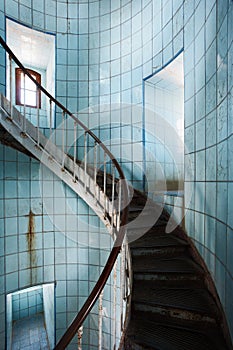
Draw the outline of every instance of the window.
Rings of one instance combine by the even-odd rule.
[[[16,68],[15,72],[16,88],[16,104],[19,105],[24,105],[24,104],[29,107],[37,108],[37,107],[41,108],[41,91],[36,89],[38,88],[37,87],[27,75],[25,75],[25,82],[24,79],[24,74],[21,68]],[[29,69],[27,70],[38,83],[41,84],[41,75],[38,73],[32,70]]]
[[[6,19],[6,38],[7,44],[11,49],[19,60],[33,77],[53,96],[55,95],[55,46],[55,35],[42,32],[27,27],[7,18]],[[51,114],[49,100],[38,91],[36,93],[36,87],[26,75],[25,79],[26,91],[24,91],[24,75],[20,69],[18,70],[18,74],[16,74],[16,68],[23,68],[14,64],[10,65],[10,61],[7,57],[6,64],[6,92],[8,100],[13,99],[12,102],[20,112],[24,114],[24,101],[26,106],[25,113],[26,118],[35,126],[39,125],[42,128],[55,128],[55,107],[52,103],[52,112]],[[37,80],[37,74],[39,73],[41,77],[41,84],[39,77]],[[39,121],[38,119],[37,106],[39,110]],[[15,69],[10,73],[10,68]],[[10,90],[14,86],[14,91]],[[16,76],[18,76],[17,83],[16,80]]]

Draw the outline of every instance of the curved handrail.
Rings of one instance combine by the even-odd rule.
[[[53,350],[63,350],[71,341],[78,330],[81,326],[93,307],[105,285],[109,277],[121,249],[125,234],[125,229],[128,219],[128,211],[129,195],[127,181],[120,165],[106,146],[101,141],[98,137],[64,106],[57,100],[42,86],[34,79],[8,46],[0,35],[0,43],[5,50],[9,55],[22,70],[33,82],[37,87],[40,90],[65,113],[71,117],[87,133],[95,140],[109,157],[116,168],[123,185],[122,188],[124,205],[122,211],[120,227],[115,242],[105,266],[96,284],[83,306],[66,331]]]

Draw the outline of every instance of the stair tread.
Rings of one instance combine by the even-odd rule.
[[[139,248],[163,247],[188,246],[188,243],[181,239],[170,234],[166,234],[158,236],[151,233],[152,234],[147,234],[142,237],[136,241],[135,241],[130,244],[130,248],[132,249]]]
[[[137,232],[142,230],[143,228],[144,235],[141,237],[145,237],[146,235],[150,235],[157,236],[166,235],[166,232],[167,220],[159,218],[154,222],[151,224],[152,220],[151,219],[148,221],[144,219],[144,220],[137,221],[133,221],[128,224],[127,233],[130,235],[132,235]],[[171,233],[174,234],[175,232]],[[147,218],[149,217],[148,215]]]
[[[143,224],[148,220],[148,216],[150,218],[153,218],[153,225],[154,223],[154,216],[152,212],[150,210],[146,210],[142,212],[140,209],[140,211],[136,210],[134,211],[129,211],[128,215],[128,219],[131,221],[136,219],[135,218],[141,217],[140,218],[140,223]]]
[[[214,318],[217,314],[217,308],[215,303],[213,299],[206,289],[181,288],[163,288],[154,286],[153,280],[148,283],[143,284],[136,282],[134,286],[133,297],[133,303],[142,303],[147,305],[158,306],[169,308],[169,307],[196,312],[207,315]]]
[[[137,220],[133,219],[128,223],[127,231],[129,234],[133,234],[138,231],[142,231],[143,229],[144,234],[149,234],[154,233],[152,234],[157,235],[166,234],[165,231],[167,224],[167,220],[163,220],[159,218],[160,219],[154,220],[151,215],[148,215],[145,217],[140,216],[140,221],[137,216]]]
[[[184,255],[184,256],[163,258],[152,255],[148,258],[148,256],[141,255],[139,256],[133,257],[133,272],[156,273],[193,273],[202,274],[203,272],[202,268],[198,265],[192,260]]]
[[[137,205],[132,205],[130,204],[129,208],[129,212],[139,212],[143,210],[145,206],[143,205],[135,204]]]
[[[180,327],[166,323],[163,324],[155,322],[150,322],[145,320],[132,320],[127,332],[127,337],[137,343],[143,345],[142,349],[173,350],[223,350],[227,349],[225,342],[220,333],[214,328],[213,330],[205,328],[202,332],[191,328],[189,329]]]

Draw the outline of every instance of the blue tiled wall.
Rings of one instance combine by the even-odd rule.
[[[185,49],[185,125],[186,143],[188,147],[186,158],[193,163],[194,169],[193,175],[186,173],[186,205],[187,209],[186,220],[187,231],[195,242],[207,265],[215,281],[218,292],[227,316],[232,336],[233,335],[232,298],[233,283],[232,276],[232,261],[231,257],[233,233],[232,228],[232,209],[231,196],[232,188],[231,184],[232,180],[232,92],[233,84],[232,73],[233,51],[233,33],[232,29],[233,7],[232,1],[207,1],[187,2],[184,8],[185,33],[184,37]]]
[[[43,312],[43,293],[42,288],[38,288],[37,290],[30,291],[26,291],[21,293],[13,294],[12,297],[12,320],[18,320],[22,318],[28,317],[37,313],[39,313]]]
[[[185,180],[186,228],[205,260],[216,283],[221,300],[226,311],[230,327],[233,333],[232,293],[233,289],[232,230],[232,151],[233,147],[232,124],[232,69],[233,65],[232,44],[233,5],[231,1],[198,0],[194,1],[172,0],[93,1],[68,4],[62,1],[39,1],[6,0],[0,2],[0,32],[4,36],[4,15],[35,28],[56,34],[56,97],[73,112],[91,107],[90,113],[80,117],[99,135],[104,135],[111,148],[123,162],[128,177],[135,187],[142,188],[142,180],[143,156],[142,148],[143,140],[143,125],[142,110],[143,96],[142,81],[169,61],[184,47],[185,83],[185,140],[188,150],[185,158],[186,166]],[[1,198],[0,274],[0,317],[4,318],[5,293],[29,285],[28,278],[37,279],[39,283],[57,280],[57,335],[58,339],[74,315],[77,304],[75,296],[79,293],[78,306],[80,306],[92,285],[99,268],[94,265],[87,266],[88,259],[95,253],[84,245],[77,250],[72,236],[77,234],[64,224],[66,216],[59,213],[68,237],[56,231],[44,210],[38,183],[38,163],[8,148],[1,147],[0,154],[2,162],[1,175],[4,181],[0,188]],[[96,218],[81,201],[67,190],[66,197],[78,211],[77,224],[81,241],[88,243],[85,223]],[[35,215],[36,235],[36,266],[30,274],[28,268],[26,235],[30,208]],[[5,56],[0,48],[0,89],[4,92],[4,76]],[[116,114],[109,110],[120,103],[130,104],[125,114],[121,108]],[[56,195],[57,178],[51,176],[51,195]],[[102,251],[98,259],[103,265],[107,251]],[[5,325],[4,320],[0,324],[1,340]],[[191,163],[194,167],[194,173],[188,172]],[[132,103],[138,106],[137,114],[132,107]],[[93,235],[99,231],[100,223],[98,229],[93,229]]]
[[[1,206],[6,209],[1,210],[1,253],[0,257],[1,265],[1,272],[0,281],[1,291],[2,319],[1,326],[4,333],[4,320],[5,316],[4,309],[4,293],[10,293],[33,285],[56,281],[56,331],[58,340],[86,299],[98,278],[108,256],[112,242],[111,237],[96,215],[88,209],[87,205],[68,188],[64,188],[63,184],[54,176],[50,176],[50,192],[41,194],[39,171],[39,163],[10,148],[0,146],[2,156],[1,165],[2,172],[1,181],[4,185],[0,200]],[[96,332],[98,313],[96,309],[91,318],[87,320],[85,333],[84,344],[88,344],[93,331]],[[111,297],[106,293],[104,297],[104,304],[108,309],[107,322],[111,316]],[[47,213],[47,196],[51,200],[53,211]],[[61,185],[66,197],[59,197],[61,191],[57,191]],[[109,343],[109,327],[105,337]],[[0,344],[4,350],[4,335]],[[108,284],[111,291],[112,280],[111,278]],[[76,346],[76,338],[71,348]],[[91,319],[96,321],[91,326]],[[55,227],[53,222],[60,225]],[[43,171],[44,180],[47,180]]]

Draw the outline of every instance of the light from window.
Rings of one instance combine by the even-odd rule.
[[[38,91],[36,86],[30,78],[29,78],[26,74],[24,79],[24,73],[21,68],[16,68],[16,104],[19,105],[23,105],[36,108],[37,107],[41,108],[41,95],[40,91]],[[29,70],[27,70],[38,83],[41,84],[41,75],[38,73],[32,70],[27,69]]]

